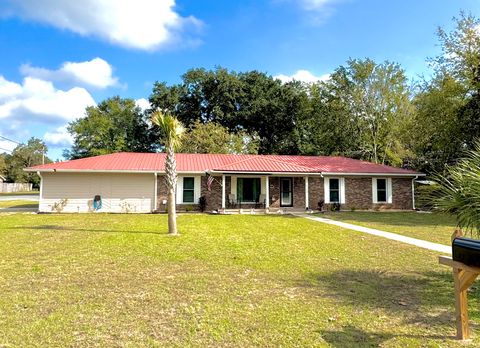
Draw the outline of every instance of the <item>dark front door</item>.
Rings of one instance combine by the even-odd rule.
[[[284,207],[289,207],[293,206],[293,187],[292,178],[280,178],[280,190],[281,200],[280,205]]]

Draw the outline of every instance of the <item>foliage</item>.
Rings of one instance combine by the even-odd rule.
[[[105,100],[96,106],[86,107],[86,117],[77,119],[69,124],[68,129],[74,140],[71,150],[65,152],[64,156],[68,158],[73,159],[106,154],[123,151],[130,152],[152,152],[157,148],[154,138],[155,132],[147,123],[147,117],[136,104],[133,99],[124,99],[117,96]]]
[[[207,200],[205,196],[201,196],[199,199],[198,205],[201,212],[204,212],[206,208],[207,204]]]
[[[250,135],[243,131],[240,131],[236,133],[231,133],[224,127],[219,124],[213,122],[203,123],[197,120],[189,130],[185,134],[182,140],[182,144],[178,152],[191,153],[207,153],[254,154],[258,152],[258,137]]]
[[[447,168],[445,174],[440,174],[436,176],[437,188],[431,195],[432,205],[435,210],[454,215],[456,217],[458,227],[465,231],[475,233],[480,237],[480,142],[478,142],[473,150],[468,151],[465,158],[459,161],[457,165]]]
[[[48,157],[44,155],[48,149],[44,142],[37,138],[31,137],[27,143],[18,145],[12,152],[13,153],[5,155],[5,172],[7,180],[11,182],[26,183],[32,183],[35,187],[39,187],[40,179],[36,173],[26,172],[24,170],[25,168],[46,163],[50,163],[52,162]]]

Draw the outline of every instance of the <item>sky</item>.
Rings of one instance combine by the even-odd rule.
[[[431,75],[427,59],[440,53],[436,31],[439,26],[449,31],[453,26],[452,18],[463,10],[480,17],[480,0],[203,0],[91,0],[73,1],[51,0],[0,0],[0,153],[9,150],[33,136],[43,139],[49,148],[48,156],[54,160],[63,159],[62,150],[70,146],[72,140],[66,129],[69,122],[84,116],[85,107],[95,105],[106,98],[117,95],[135,99],[140,107],[148,108],[148,100],[154,81],[163,81],[169,84],[180,83],[182,74],[189,69],[200,67],[212,69],[218,66],[237,71],[260,70],[285,81],[293,78],[309,82],[325,79],[336,68],[351,58],[371,58],[378,62],[386,60],[400,63],[412,81]]]

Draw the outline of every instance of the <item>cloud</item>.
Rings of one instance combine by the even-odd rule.
[[[301,4],[305,10],[313,10],[317,11],[325,9],[326,7],[334,2],[338,1],[336,0],[300,0]]]
[[[202,26],[202,22],[193,16],[185,17],[180,16],[175,10],[175,0],[138,0],[134,1],[116,0],[93,0],[71,1],[39,0],[9,0],[9,6],[4,9],[4,13],[17,16],[27,20],[31,20],[74,32],[82,36],[93,36],[124,47],[145,50],[152,50],[190,41],[184,33],[190,29],[197,29]]]
[[[67,129],[67,126],[61,126],[63,127],[59,127],[53,131],[46,132],[43,137],[43,139],[47,145],[51,146],[52,147],[70,147],[73,143],[73,138],[70,134]]]
[[[58,70],[51,70],[39,67],[35,67],[28,64],[25,64],[20,67],[21,74],[28,76],[45,80],[65,82],[70,83],[89,86],[99,88],[105,88],[119,85],[118,78],[113,76],[113,67],[106,61],[98,57],[89,61],[81,62],[65,62]]]
[[[280,74],[273,77],[276,79],[278,79],[285,83],[295,80],[307,83],[315,83],[321,81],[326,81],[330,78],[330,74],[325,74],[320,76],[316,76],[314,75],[310,72],[306,70],[298,70],[297,72],[292,75],[288,76],[289,75]]]
[[[10,153],[18,144],[8,141],[0,139],[0,154],[3,153]]]
[[[136,105],[143,111],[151,108],[151,104],[150,103],[147,99],[143,98],[142,98],[135,100]]]
[[[84,115],[85,107],[96,104],[93,98],[86,89],[79,87],[75,87],[68,90],[60,90],[55,88],[52,82],[32,77],[25,77],[22,84],[18,84],[14,82],[8,81],[0,74],[0,120],[10,120],[25,123],[30,120],[35,121],[40,121],[46,123],[52,122],[69,121],[73,120]]]

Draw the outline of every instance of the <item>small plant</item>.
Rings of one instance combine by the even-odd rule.
[[[127,213],[127,214],[134,210],[134,206],[131,204],[124,200],[120,203],[121,211],[123,213]]]
[[[332,212],[339,211],[340,211],[341,205],[340,203],[336,202],[337,203],[333,203],[330,205],[330,209]]]
[[[58,212],[56,213],[61,213],[64,209],[65,207],[68,203],[68,198],[67,200],[66,198],[54,203],[53,202],[52,211]]]
[[[319,202],[318,200],[317,206],[319,211],[323,211],[324,205],[325,205],[325,201],[324,200],[320,200]]]
[[[199,199],[198,205],[201,212],[204,212],[206,209],[207,204],[207,200],[205,196],[201,196]]]
[[[194,210],[194,207],[191,205],[186,205],[185,207],[185,211],[188,212],[190,212]]]
[[[355,212],[356,211],[356,207],[354,206],[353,206],[350,208],[351,212]]]

